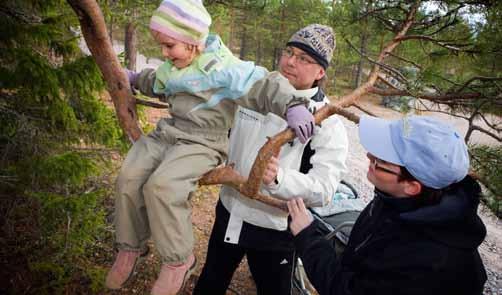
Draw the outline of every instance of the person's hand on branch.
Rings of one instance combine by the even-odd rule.
[[[305,143],[313,134],[315,121],[314,122],[314,117],[306,107],[305,105],[301,104],[297,105],[288,108],[287,113],[287,118],[288,126],[294,130],[301,143]]]
[[[127,69],[124,69],[129,80],[130,85],[132,90],[134,90],[134,86],[136,83],[139,76],[139,73],[132,71],[126,68]]]
[[[272,156],[269,161],[266,168],[263,178],[263,182],[265,185],[269,185],[275,182],[277,184],[278,184],[276,180],[279,168],[279,161],[277,157],[273,156]]]
[[[295,236],[311,224],[313,220],[311,213],[307,210],[304,204],[303,199],[297,198],[287,202],[288,211],[291,217],[291,221],[289,227],[293,235]]]

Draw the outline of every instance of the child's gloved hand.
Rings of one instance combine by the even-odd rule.
[[[294,130],[301,143],[305,143],[313,134],[314,126],[314,117],[304,105],[296,105],[291,107],[287,111],[287,118],[288,126]]]
[[[139,73],[129,70],[130,69],[125,69],[125,71],[128,77],[129,81],[130,84],[132,89],[134,89],[134,85],[135,85],[138,78],[139,77]]]

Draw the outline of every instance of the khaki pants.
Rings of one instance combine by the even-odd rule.
[[[146,242],[151,235],[164,263],[184,263],[193,250],[194,239],[191,218],[191,206],[188,200],[189,194],[196,189],[197,182],[201,175],[215,167],[223,160],[220,153],[202,144],[178,140],[161,132],[155,131],[147,136],[143,136],[136,142],[128,153],[117,179],[117,189],[115,211],[116,243],[120,249],[139,250],[146,247]]]

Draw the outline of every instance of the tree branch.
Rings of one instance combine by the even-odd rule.
[[[500,142],[502,142],[502,137],[497,135],[496,134],[485,129],[479,126],[475,125],[471,125],[471,129],[485,134],[491,137]]]
[[[374,117],[378,117],[379,116],[374,113],[363,107],[357,102],[356,102],[352,105],[355,107],[365,113],[369,115]]]
[[[463,91],[468,86],[475,81],[502,81],[502,77],[493,77],[479,76],[475,76],[466,81],[461,87],[458,91],[459,92]]]
[[[460,4],[460,5],[453,9],[449,10],[446,14],[438,16],[428,21],[423,21],[418,23],[418,25],[416,29],[421,30],[426,29],[441,23],[441,21],[447,19],[445,25],[442,26],[434,32],[428,35],[433,35],[438,33],[449,26],[450,26],[454,23],[456,18],[457,18],[458,12],[459,10],[465,6],[464,4]],[[453,18],[450,22],[451,15],[454,14]]]
[[[349,46],[354,50],[361,56],[368,60],[370,63],[379,65],[381,67],[396,75],[397,79],[401,80],[402,81],[407,81],[406,77],[400,72],[396,69],[390,66],[380,62],[378,62],[369,57],[367,54],[363,53],[359,50],[347,39],[345,39]]]
[[[147,100],[142,99],[135,97],[135,100],[136,104],[161,109],[167,109],[169,108],[169,104],[167,103],[155,101]]]
[[[396,35],[383,49],[379,55],[371,71],[367,81],[350,93],[342,97],[339,101],[327,105],[322,108],[314,115],[316,124],[320,124],[324,119],[335,113],[340,114],[357,123],[360,121],[358,116],[344,109],[353,104],[358,98],[367,93],[369,88],[373,87],[378,77],[380,65],[390,51],[391,53],[400,42],[398,38],[404,36],[411,26],[415,17],[420,1],[416,1],[412,6],[408,13],[400,31]],[[293,131],[288,128],[268,140],[266,144],[261,148],[253,164],[248,180],[244,183],[239,182],[238,189],[241,194],[248,196],[256,196],[260,188],[266,166],[270,158],[278,153],[282,145],[294,139],[295,135]],[[219,175],[220,179],[225,179],[226,176]],[[214,171],[211,171],[206,177]],[[239,178],[241,182],[244,179]],[[201,181],[205,181],[204,177]],[[218,183],[218,179],[214,180]]]
[[[406,59],[395,54],[391,52],[390,54],[389,52],[389,55],[397,59],[405,62],[408,63],[412,64],[414,66],[419,69],[423,69],[421,68],[423,67],[418,64],[408,59]]]
[[[435,95],[422,93],[416,94],[412,93],[407,90],[389,89],[382,89],[374,87],[370,87],[369,92],[371,93],[383,96],[410,96],[424,99],[437,102],[451,101],[452,100],[466,99],[470,100],[482,97],[481,93],[452,93],[441,95]]]
[[[141,136],[142,132],[138,124],[138,119],[136,111],[135,99],[132,94],[127,77],[121,66],[115,53],[108,35],[104,18],[100,9],[95,0],[66,0],[70,5],[77,15],[79,20],[83,35],[88,47],[106,82],[107,87],[114,104],[121,128],[131,141],[137,140]]]
[[[432,37],[424,35],[407,35],[409,36],[405,36],[401,37],[399,41],[416,40],[424,40],[429,41],[447,49],[457,52],[477,53],[481,52],[477,50],[470,50],[459,48],[459,47],[464,47],[469,45],[471,44],[456,44],[445,41],[438,40]],[[453,45],[457,45],[458,47],[453,46]]]
[[[484,115],[485,114],[479,113],[480,116],[486,125],[498,132],[501,132],[502,130],[502,128],[498,127],[498,124],[493,124],[489,122],[488,121]]]

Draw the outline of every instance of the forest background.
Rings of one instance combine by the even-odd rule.
[[[0,256],[3,266],[0,271],[0,292],[7,294],[96,294],[101,292],[109,258],[113,254],[111,216],[113,204],[114,178],[123,156],[131,144],[119,126],[115,111],[108,101],[104,80],[93,58],[82,53],[77,43],[82,39],[77,16],[66,1],[7,0],[0,3]],[[469,123],[465,138],[469,142],[473,171],[484,185],[483,201],[497,216],[501,218],[502,166],[501,125],[502,105],[502,1],[467,1],[423,1],[408,39],[402,41],[382,66],[383,77],[374,93],[388,97],[392,95],[399,109],[405,112],[415,109],[430,109],[464,119]],[[251,60],[271,70],[275,70],[282,47],[293,32],[309,23],[320,23],[332,26],[337,34],[337,46],[325,85],[326,93],[335,100],[363,83],[382,48],[398,31],[410,6],[410,1],[326,1],[266,0],[246,1],[216,0],[204,2],[213,18],[212,31],[218,33],[233,52],[242,59]],[[147,56],[160,58],[160,51],[148,31],[149,17],[161,1],[98,0],[105,18],[111,39],[126,43],[126,52],[120,56],[125,66],[134,69],[137,49]],[[482,133],[494,141],[488,145],[472,144],[472,133]],[[139,106],[141,128],[146,133],[154,127],[145,121],[144,108]]]

